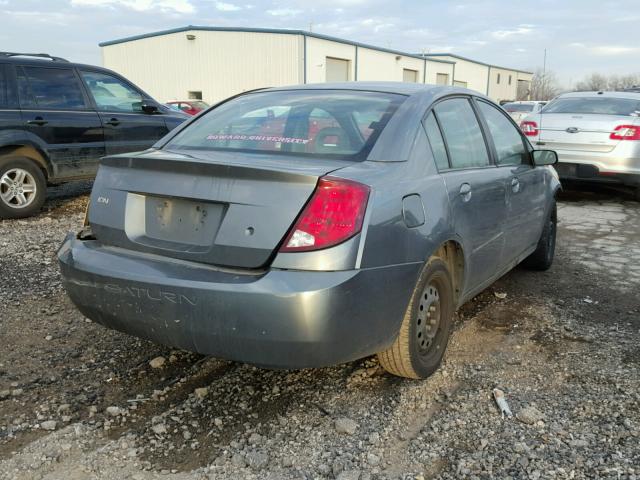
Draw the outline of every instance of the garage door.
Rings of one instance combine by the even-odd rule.
[[[340,59],[331,57],[326,57],[326,82],[340,82],[349,81],[349,60]]]
[[[437,73],[436,78],[436,84],[439,85],[449,85],[449,75],[447,74]]]
[[[403,80],[404,82],[408,82],[417,83],[418,81],[418,71],[409,69],[403,69]]]

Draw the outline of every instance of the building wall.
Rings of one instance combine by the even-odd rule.
[[[491,66],[489,86],[489,96],[496,101],[507,100],[516,100],[518,95],[517,89],[518,87],[518,80],[527,80],[530,82],[532,75],[512,70],[494,67]],[[500,75],[500,83],[498,83],[498,75]],[[511,84],[509,84],[509,77],[511,77]]]
[[[417,58],[404,56],[389,52],[379,51],[367,48],[358,47],[358,81],[403,81],[403,70],[406,69],[417,71],[417,77],[418,83],[423,83],[424,67],[424,60]]]
[[[478,91],[483,94],[487,94],[487,77],[489,67],[484,65],[450,56],[439,56],[438,59],[441,59],[455,62],[455,80],[457,81],[466,82],[467,88]]]
[[[430,84],[437,84],[437,73],[448,75],[449,85],[452,85],[454,73],[454,66],[453,64],[434,61],[427,60],[426,65],[426,79],[425,83]]]
[[[355,67],[356,47],[352,45],[311,37],[306,37],[306,51],[307,59],[306,66],[307,74],[306,78],[308,83],[324,83],[326,80],[326,58],[330,57],[349,61],[349,81],[353,81],[355,77]],[[300,83],[303,83],[302,78]]]
[[[103,65],[125,76],[160,102],[188,99],[188,91],[201,91],[204,101],[214,103],[243,91],[259,88],[303,83],[302,58],[302,37],[297,35],[245,32],[203,31],[196,30],[151,37],[102,47]],[[186,34],[195,35],[195,40],[187,40]]]

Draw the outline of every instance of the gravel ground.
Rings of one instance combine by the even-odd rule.
[[[66,232],[80,226],[90,184],[73,184],[54,189],[42,215],[30,219],[0,222],[0,339],[0,479],[270,479],[573,478],[640,479],[640,204],[608,192],[564,194],[559,205],[560,224],[556,262],[549,272],[532,272],[517,268],[461,309],[443,367],[427,381],[402,380],[385,374],[373,358],[320,370],[272,371],[172,350],[105,329],[83,318],[72,306],[61,289],[55,252]],[[504,391],[514,416],[503,419],[491,395],[496,386]]]

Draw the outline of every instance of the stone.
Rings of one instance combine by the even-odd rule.
[[[338,479],[336,480],[359,480],[361,475],[361,474],[360,470],[345,470],[339,474],[336,478]]]
[[[208,395],[209,391],[207,387],[204,387],[200,388],[196,388],[194,391],[194,393],[197,398],[201,400],[205,398]]]
[[[250,451],[246,456],[246,460],[249,466],[254,469],[258,470],[264,468],[268,463],[269,459],[268,455],[264,452],[260,451]]]
[[[529,406],[521,410],[516,414],[516,418],[523,423],[527,424],[532,425],[539,421],[543,419],[544,414],[534,407]]]
[[[165,424],[163,423],[159,423],[157,424],[152,426],[152,431],[158,435],[161,435],[167,433],[167,429]]]
[[[351,419],[344,417],[340,417],[335,422],[335,428],[338,433],[353,435],[357,431],[358,425],[356,422]]]
[[[109,406],[108,408],[107,406],[106,413],[109,415],[113,417],[116,417],[122,414],[122,409],[121,411],[120,407],[114,406]]]
[[[247,463],[245,459],[245,457],[240,454],[237,453],[232,456],[231,461],[231,462],[235,467],[242,468],[246,467]]]
[[[150,364],[151,368],[157,369],[161,368],[165,365],[166,361],[165,357],[159,356],[149,361],[149,366]]]
[[[49,420],[41,423],[40,425],[42,429],[52,431],[56,429],[57,423],[57,422],[53,420]]]

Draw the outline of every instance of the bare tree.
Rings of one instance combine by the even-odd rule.
[[[640,85],[640,74],[630,74],[621,76],[615,75],[606,76],[598,73],[592,73],[583,80],[577,83],[575,89],[577,91],[603,91],[607,90],[611,91],[616,90],[622,90],[631,87]]]
[[[592,73],[583,80],[577,83],[575,89],[577,91],[596,91],[607,90],[608,83],[608,79],[604,75],[596,73]]]
[[[547,70],[546,72],[541,69],[537,69],[533,76],[530,86],[529,92],[518,92],[518,99],[525,99],[528,97],[533,100],[549,100],[555,97],[559,92],[559,86],[554,72]]]

